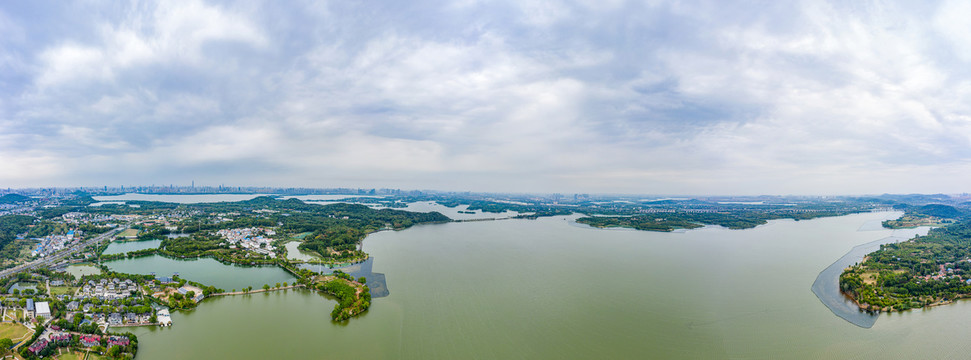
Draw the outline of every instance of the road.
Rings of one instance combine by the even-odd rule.
[[[56,263],[70,256],[89,245],[99,243],[125,229],[125,227],[119,227],[98,236],[64,249],[52,255],[26,263],[10,269],[0,271],[0,278],[4,278],[22,271],[36,269],[42,267],[46,267]]]

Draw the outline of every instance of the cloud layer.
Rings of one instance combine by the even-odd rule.
[[[908,192],[964,192],[971,164],[971,26],[965,19],[971,6],[959,1],[905,5],[881,2],[767,2],[519,1],[501,2],[239,2],[168,1],[119,7],[115,4],[42,2],[0,4],[0,185],[13,187],[184,183],[331,187],[347,186],[489,191],[730,194],[788,193],[813,194]]]

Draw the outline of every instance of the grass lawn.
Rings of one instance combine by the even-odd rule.
[[[18,320],[22,318],[23,314],[23,310],[5,310],[5,318],[2,320],[7,321]]]
[[[84,352],[77,352],[63,348],[61,348],[62,353],[56,357],[61,360],[80,360],[84,359]]]
[[[138,230],[136,229],[127,229],[116,235],[116,237],[120,238],[124,238],[130,236],[137,236],[138,234]]]
[[[87,357],[86,360],[97,360],[108,359],[108,357],[106,356],[97,355],[97,354],[93,352],[89,352]]]
[[[67,294],[68,295],[73,295],[77,288],[76,287],[64,286],[52,286],[51,288],[51,292],[54,296]]]
[[[19,324],[9,323],[0,323],[0,338],[8,338],[12,339],[15,343],[22,338],[29,332],[28,328],[23,325]]]

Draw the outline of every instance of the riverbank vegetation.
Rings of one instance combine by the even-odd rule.
[[[914,308],[948,303],[961,298],[971,297],[971,221],[965,220],[945,227],[933,229],[926,235],[903,242],[883,245],[879,250],[869,254],[863,262],[844,271],[840,277],[840,290],[855,300],[862,309],[873,311],[901,311]]]
[[[845,215],[855,210],[820,210],[818,211],[778,211],[770,212],[744,211],[720,213],[704,212],[661,212],[644,215],[622,216],[590,216],[579,218],[576,222],[600,228],[615,227],[623,227],[649,231],[672,231],[676,229],[691,229],[701,227],[705,225],[717,225],[732,229],[746,229],[765,224],[770,220],[783,219],[805,220],[822,217]]]
[[[362,281],[354,279],[349,275],[340,271],[335,271],[333,275],[318,276],[313,278],[309,287],[336,297],[338,301],[333,310],[331,316],[333,321],[345,321],[361,314],[369,309],[371,301],[371,297],[370,290]]]
[[[901,204],[894,207],[896,209],[905,211],[904,215],[894,220],[887,220],[883,222],[883,226],[890,229],[907,228],[912,228],[922,226],[944,226],[955,222],[967,216],[967,212],[951,206],[939,204],[931,204],[920,206],[910,206],[905,204]]]

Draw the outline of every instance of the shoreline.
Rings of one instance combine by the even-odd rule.
[[[210,294],[207,298],[211,297],[220,296],[231,296],[251,294],[256,293],[278,291],[299,288],[306,288],[305,284],[299,284],[295,285],[291,285],[284,287],[273,288],[267,289],[256,289],[246,292],[248,291],[227,292]]]
[[[880,313],[876,312],[872,314],[863,309],[855,299],[843,293],[839,285],[839,278],[845,269],[861,261],[869,254],[879,249],[882,244],[894,243],[908,240],[908,238],[897,236],[890,236],[855,246],[841,257],[821,271],[812,285],[811,290],[817,297],[834,315],[862,328],[871,328],[875,323]]]

